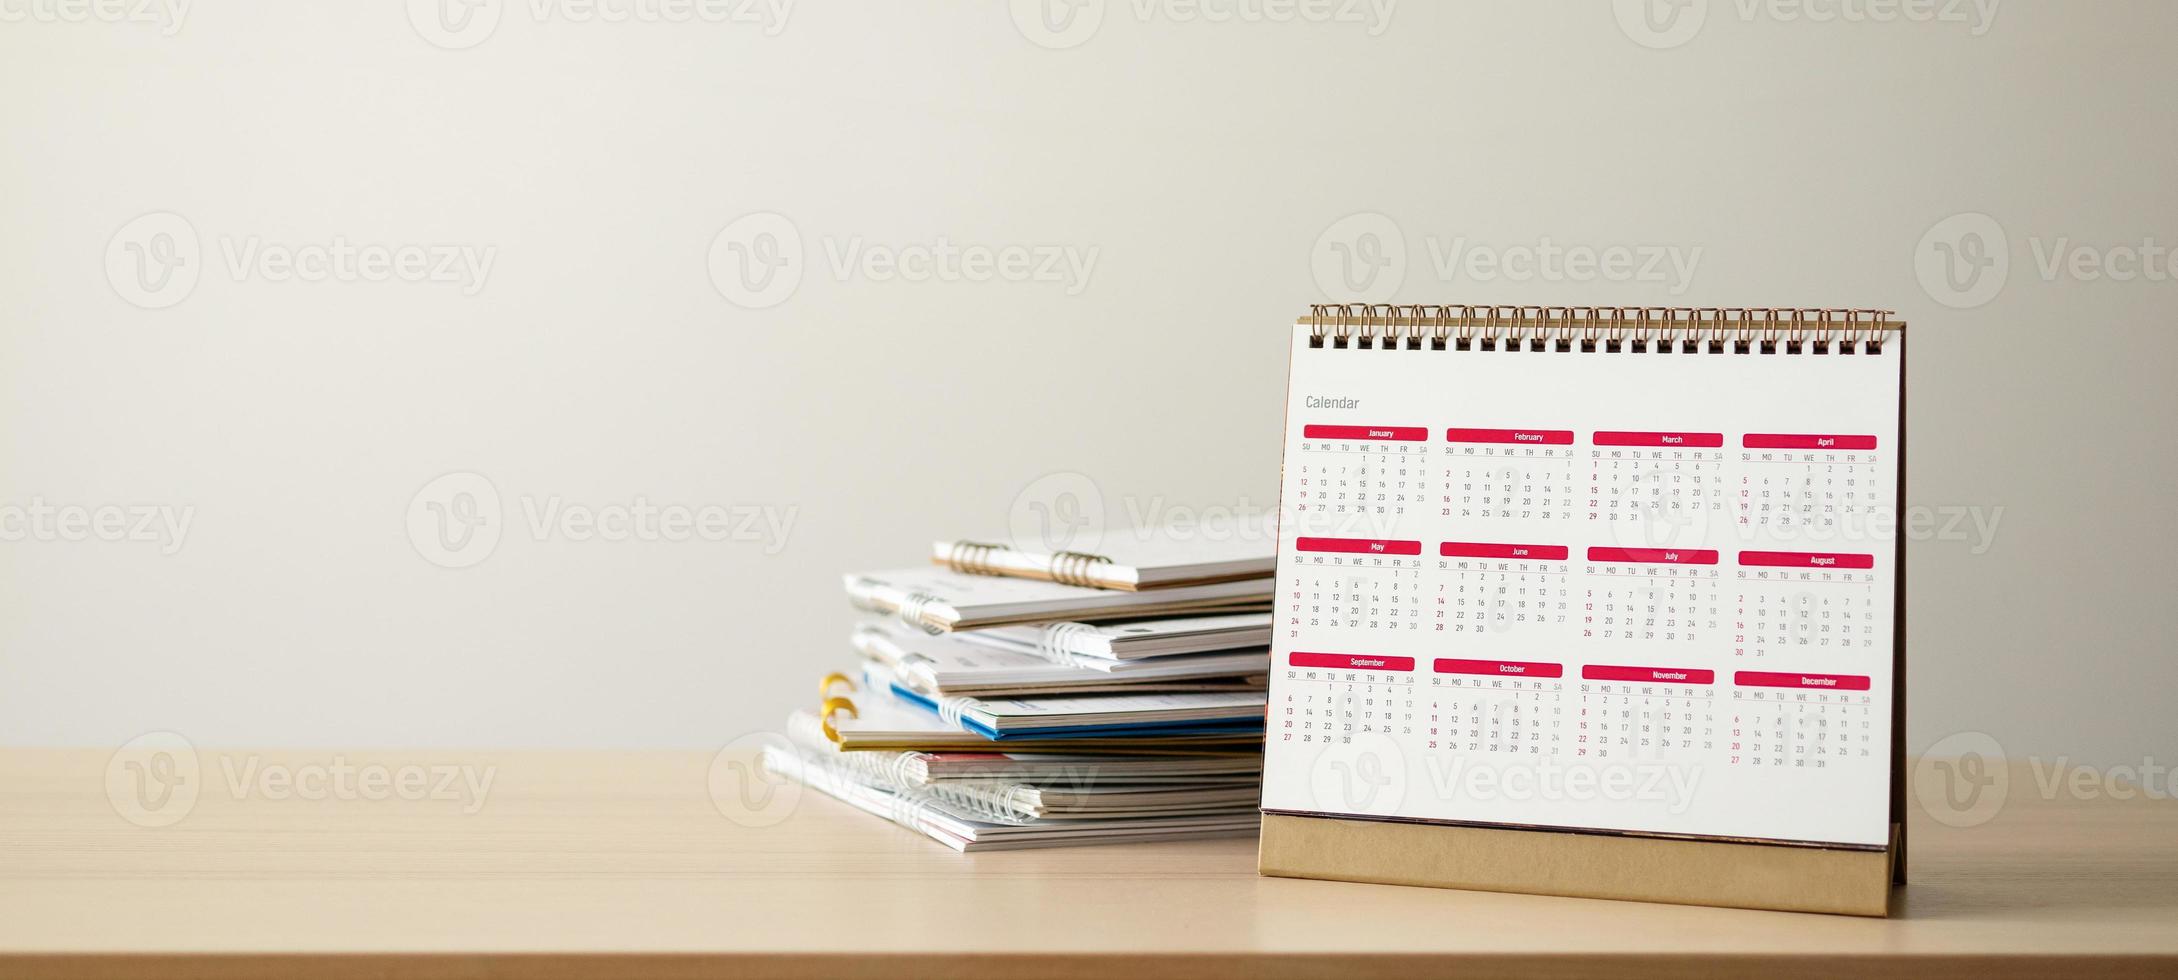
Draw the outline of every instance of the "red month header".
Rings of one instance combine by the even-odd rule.
[[[1795,449],[1812,450],[1827,449],[1850,450],[1872,450],[1877,448],[1877,437],[1869,435],[1786,434],[1748,434],[1743,437],[1743,447],[1753,449]]]
[[[1723,433],[1685,432],[1658,432],[1598,431],[1593,434],[1593,443],[1598,446],[1717,448],[1723,445]]]
[[[1458,443],[1520,444],[1541,445],[1571,445],[1575,439],[1572,430],[1531,430],[1507,429],[1451,428],[1446,431],[1446,442]]]
[[[1875,561],[1871,554],[1778,552],[1766,551],[1741,551],[1739,555],[1739,564],[1745,566],[1822,568],[1859,569],[1871,569]]]
[[[1869,690],[1870,678],[1866,676],[1747,671],[1739,671],[1734,674],[1734,685],[1743,686],[1776,687],[1799,689],[1823,689],[1857,691]]]
[[[1442,542],[1439,551],[1441,557],[1457,557],[1562,561],[1569,557],[1569,548],[1565,546],[1545,545],[1474,543],[1465,542]]]
[[[1289,665],[1297,667],[1317,667],[1364,670],[1413,671],[1415,664],[1414,658],[1408,657],[1357,655],[1326,653],[1294,652],[1289,655]]]
[[[1315,439],[1426,442],[1428,438],[1428,429],[1421,427],[1335,425],[1305,425],[1303,431],[1304,439]]]
[[[1582,668],[1582,677],[1587,680],[1648,682],[1672,684],[1714,684],[1714,672],[1706,669],[1694,669],[1589,665]]]
[[[1479,660],[1439,658],[1434,661],[1434,672],[1442,674],[1462,674],[1471,675],[1558,678],[1563,675],[1563,665],[1555,663]]]
[[[1659,564],[1713,565],[1718,563],[1719,554],[1716,550],[1688,549],[1628,548],[1591,547],[1587,553],[1588,561]]]
[[[1312,537],[1299,537],[1296,542],[1297,550],[1304,552],[1363,554],[1420,555],[1420,541]]]

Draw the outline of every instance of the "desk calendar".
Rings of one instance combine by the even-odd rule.
[[[1332,820],[1351,841],[1388,825],[1408,847],[1423,833],[1489,828],[1499,864],[1510,847],[1540,854],[1577,835],[1596,882],[1565,874],[1540,884],[1452,853],[1430,883],[1800,908],[1791,895],[1705,893],[1702,878],[1789,863],[1795,876],[1844,874],[1850,897],[1822,910],[1869,912],[1887,889],[1897,839],[1901,560],[1895,525],[1903,467],[1903,329],[1878,311],[1378,307],[1320,307],[1293,330],[1264,785],[1266,873],[1401,880],[1294,853],[1302,826],[1318,852]],[[1667,855],[1721,855],[1722,866],[1653,892],[1623,879]]]

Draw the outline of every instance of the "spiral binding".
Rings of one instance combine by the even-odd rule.
[[[838,744],[841,740],[833,720],[834,713],[845,711],[850,717],[859,718],[859,711],[852,700],[841,697],[824,697],[820,703],[820,724],[823,732],[829,741]]]
[[[919,827],[931,809],[962,819],[1014,826],[1028,825],[1036,820],[1030,801],[1011,784],[978,782],[959,785],[919,785],[900,779],[894,766],[858,757],[880,753],[841,753],[816,759],[798,753],[793,761],[803,766],[817,766],[841,778],[867,784],[885,792],[886,817],[904,826]],[[765,749],[766,768],[779,772],[773,762],[777,748]],[[904,757],[905,753],[881,753]]]
[[[991,560],[994,554],[1013,551],[1008,545],[971,541],[955,541],[949,547],[943,562],[949,569],[966,574],[1005,575]],[[1063,584],[1087,587],[1099,587],[1092,572],[1095,566],[1114,563],[1110,557],[1084,552],[1060,550],[1051,553],[1049,574],[1052,581]]]
[[[1313,305],[1301,322],[1311,327],[1310,347],[1345,349],[1419,349],[1566,351],[1648,352],[1880,354],[1888,336],[1905,328],[1888,309],[1790,308],[1591,307],[1348,303]]]
[[[864,624],[856,627],[850,638],[851,647],[867,656],[873,657],[890,665],[910,686],[935,690],[937,686],[934,661],[924,655],[912,652],[902,647],[891,631],[891,627],[880,624]]]
[[[962,818],[994,823],[1023,824],[1033,819],[1027,800],[1010,784],[1000,782],[951,785],[926,784],[915,778],[913,766],[918,762],[913,753],[889,752],[853,752],[825,756],[819,763],[861,778],[894,794],[894,805],[927,804]],[[807,740],[814,734],[835,745],[841,742],[832,715],[841,711],[860,717],[853,700],[829,694],[835,684],[844,683],[854,691],[854,682],[844,674],[833,673],[820,680],[820,713],[815,734],[801,728],[799,718],[788,723]],[[939,716],[957,728],[961,713],[974,705],[973,698],[945,698],[939,702]]]
[[[1112,564],[1112,559],[1104,556],[1074,551],[1057,551],[1052,554],[1050,574],[1053,581],[1063,584],[1085,587],[1099,587],[1092,574],[1095,566]]]
[[[1098,628],[1090,624],[1077,622],[1055,622],[1046,625],[1039,635],[1033,651],[1040,658],[1062,665],[1080,668],[1091,668],[1091,662],[1102,660],[1074,652],[1069,648],[1076,637],[1100,635]]]
[[[896,617],[905,624],[932,635],[942,635],[946,630],[928,623],[924,617],[929,606],[942,603],[942,598],[927,592],[918,591],[910,593],[902,598],[896,611]]]
[[[914,753],[874,751],[836,752],[827,758],[834,764],[876,780],[884,780],[904,786],[920,786],[916,766],[920,761]],[[800,741],[818,743],[835,741],[826,733],[826,723],[798,713],[788,721],[789,735]]]
[[[972,697],[960,696],[932,696],[937,713],[942,722],[954,728],[962,728],[963,715],[981,703]]]
[[[968,574],[997,575],[999,571],[989,561],[990,556],[998,552],[1011,550],[1006,545],[961,540],[952,542],[945,560],[946,566],[954,571]]]
[[[905,813],[919,818],[923,809],[934,808],[959,818],[989,823],[1020,826],[1032,823],[1035,818],[1008,805],[1007,800],[986,798],[957,787],[932,785],[888,787],[893,794],[889,802],[896,814]],[[908,823],[895,815],[896,822]]]

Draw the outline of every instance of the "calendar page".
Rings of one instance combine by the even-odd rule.
[[[1434,349],[1313,347],[1305,324],[1294,331],[1286,433],[1263,809],[1286,813],[1877,846],[1888,841],[1902,338],[1851,353],[1729,352]]]

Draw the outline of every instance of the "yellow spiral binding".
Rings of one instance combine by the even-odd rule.
[[[828,697],[823,700],[820,711],[821,727],[827,739],[836,744],[840,743],[840,736],[833,722],[833,717],[836,712],[845,711],[850,717],[859,718],[859,711],[851,700],[841,697]]]

